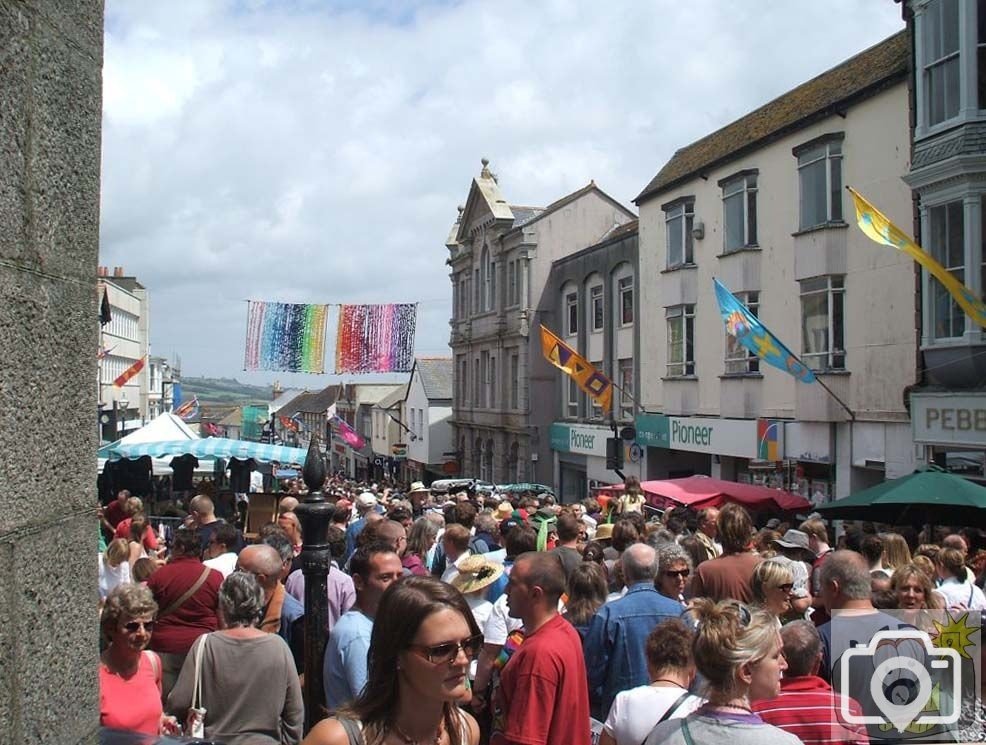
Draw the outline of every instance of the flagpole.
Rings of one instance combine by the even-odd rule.
[[[847,413],[851,421],[855,422],[855,414],[841,398],[837,395],[816,375],[815,380]]]

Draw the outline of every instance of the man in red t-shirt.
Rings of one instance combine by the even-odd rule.
[[[163,696],[165,700],[176,680],[188,651],[201,634],[218,630],[218,594],[223,578],[220,572],[205,566],[200,559],[200,545],[198,535],[192,530],[183,528],[174,532],[171,560],[153,573],[147,583],[159,607],[156,629],[150,643],[150,648],[158,653],[162,660]]]
[[[510,616],[524,621],[525,639],[502,671],[499,685],[494,699],[492,745],[590,745],[588,682],[580,638],[574,627],[556,613],[558,602],[565,589],[565,574],[560,559],[554,554],[543,552],[529,552],[520,555],[515,561],[505,590]]]
[[[116,500],[101,508],[100,515],[100,519],[103,526],[108,532],[112,536],[117,526],[127,515],[125,508],[126,502],[131,497],[129,490],[123,489],[118,492]]]

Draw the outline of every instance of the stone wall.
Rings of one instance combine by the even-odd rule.
[[[97,306],[95,284],[99,228],[103,0],[0,0],[0,454],[0,744],[75,743],[91,740],[98,725],[95,483]]]

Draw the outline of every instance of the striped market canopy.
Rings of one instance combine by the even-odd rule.
[[[303,464],[307,454],[307,449],[260,443],[258,442],[209,437],[204,439],[172,441],[128,443],[119,443],[109,449],[109,460],[118,460],[122,458],[135,459],[143,456],[160,457],[190,454],[200,459],[217,457],[221,458],[252,459],[263,462],[276,461],[283,464]]]

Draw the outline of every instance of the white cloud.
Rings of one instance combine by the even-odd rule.
[[[343,1],[134,3],[130,0],[107,0],[101,264],[126,266],[151,291],[153,352],[181,355],[186,374],[234,375],[242,368],[246,297],[317,303],[421,300],[418,351],[439,354],[447,349],[450,291],[444,239],[483,156],[489,157],[510,202],[545,205],[592,180],[627,204],[676,150],[902,28],[899,6],[888,1],[696,0],[690,3],[501,2],[405,3]],[[317,379],[281,375],[284,381],[318,386]],[[260,381],[276,376],[239,374]]]

